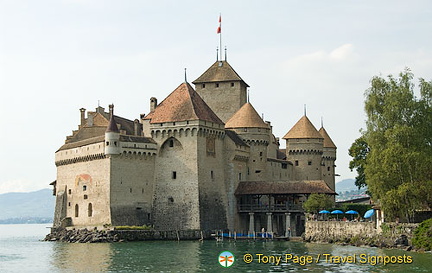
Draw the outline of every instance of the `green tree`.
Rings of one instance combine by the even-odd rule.
[[[423,79],[419,80],[420,98],[415,97],[414,92],[413,75],[408,68],[404,70],[397,79],[390,75],[386,79],[377,76],[372,78],[370,88],[366,91],[365,110],[367,115],[366,130],[362,132],[362,136],[353,143],[349,151],[353,159],[350,163],[350,168],[357,170],[356,186],[367,184],[368,190],[375,200],[379,199],[388,216],[395,217],[401,214],[411,220],[415,209],[431,206],[431,196],[418,191],[421,188],[428,189],[432,179],[432,130],[432,81],[427,82]]]
[[[329,208],[334,206],[334,202],[332,197],[328,195],[324,194],[322,194],[312,193],[309,197],[306,202],[303,203],[303,207],[307,212],[312,213],[316,213],[323,209],[329,209]]]
[[[364,170],[365,172],[367,154],[369,153],[369,147],[366,141],[364,136],[359,137],[361,138],[356,139],[354,143],[351,146],[349,150],[349,155],[354,158],[349,162],[349,167],[351,171],[354,169],[357,171],[357,175],[355,179],[355,184],[359,189],[363,187],[367,186],[365,175]]]

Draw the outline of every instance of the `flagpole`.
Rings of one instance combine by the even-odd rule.
[[[220,45],[219,49],[220,48],[219,52],[220,56],[219,60],[222,61],[222,38],[221,23],[221,15],[220,13],[219,20],[219,41]]]

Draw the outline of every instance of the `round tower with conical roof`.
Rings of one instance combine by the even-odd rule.
[[[324,127],[321,127],[319,131],[320,134],[323,138],[323,144],[322,167],[322,178],[332,190],[335,190],[335,171],[336,151],[337,147],[336,146],[328,134]]]
[[[120,132],[116,123],[114,115],[114,106],[112,103],[110,106],[109,104],[110,112],[110,119],[109,123],[105,132],[105,154],[108,155],[120,154],[121,153],[120,144]]]
[[[248,162],[248,169],[246,175],[243,180],[254,181],[261,181],[265,179],[267,159],[267,150],[270,140],[270,128],[268,124],[264,122],[252,105],[250,103],[246,103],[225,123],[225,128],[236,132],[242,139],[246,143],[250,146],[250,154]]]
[[[292,162],[293,166],[293,176],[294,180],[321,180],[321,161],[323,153],[323,143],[324,139],[305,114],[288,132],[283,138],[286,139],[286,150],[287,160]]]

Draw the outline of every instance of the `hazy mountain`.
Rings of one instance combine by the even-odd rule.
[[[8,219],[13,218],[20,219],[27,218],[25,219],[34,218],[47,218],[51,219],[53,218],[55,203],[55,196],[52,195],[52,189],[44,189],[38,191],[23,193],[8,193],[0,194],[0,220]]]
[[[357,190],[358,188],[355,184],[355,179],[344,179],[337,183],[336,182],[335,188],[336,186],[336,191],[337,193],[342,192],[354,190]]]

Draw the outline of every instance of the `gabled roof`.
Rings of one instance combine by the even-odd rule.
[[[195,90],[191,87],[189,83],[185,82],[179,86],[169,95],[151,112],[144,119],[150,119],[150,123],[158,123],[182,121],[193,120],[200,120],[213,122],[219,124],[224,124],[211,109],[202,99]]]
[[[250,103],[246,103],[225,123],[225,128],[264,128],[269,129],[269,125],[262,120],[262,119],[254,108]]]
[[[283,138],[285,139],[300,138],[320,139],[324,138],[321,135],[316,129],[309,119],[308,119],[306,115],[304,115],[288,132]]]
[[[214,82],[235,81],[242,81],[248,88],[249,86],[242,79],[237,73],[230,65],[227,61],[217,61],[209,68],[199,77],[194,81],[191,83],[195,84],[200,83]]]
[[[320,135],[324,138],[323,145],[324,148],[337,148],[336,146],[330,137],[327,132],[324,128],[325,127],[321,127],[319,131]]]
[[[333,195],[336,195],[336,192],[329,188],[327,184],[322,180],[312,180],[308,181],[295,181],[291,182],[283,181],[270,182],[266,181],[243,181],[239,183],[235,192],[235,195],[253,195],[276,194],[304,194],[321,193]]]

